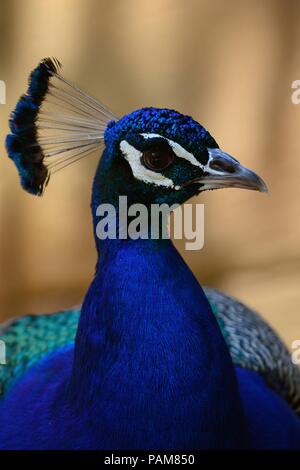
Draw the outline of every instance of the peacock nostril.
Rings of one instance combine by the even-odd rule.
[[[233,163],[227,159],[220,159],[216,158],[212,160],[209,165],[212,170],[215,170],[221,172],[229,173],[233,173],[235,172],[235,168],[234,163]]]

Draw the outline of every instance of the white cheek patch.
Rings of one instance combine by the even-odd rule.
[[[135,178],[147,184],[153,184],[157,186],[160,186],[177,190],[181,189],[181,187],[175,184],[172,179],[166,177],[162,174],[148,169],[141,163],[142,152],[138,150],[127,142],[126,140],[120,141],[120,149],[125,158],[128,162]],[[209,152],[209,157],[208,161],[205,165],[199,162],[192,153],[189,152],[176,142],[154,133],[144,133],[140,134],[146,139],[159,138],[166,140],[172,149],[175,155],[179,158],[181,158],[187,161],[194,166],[201,168],[202,171],[210,174],[219,175],[223,172],[210,168],[210,163],[213,159],[213,155]]]
[[[177,186],[175,186],[174,182],[160,173],[152,171],[144,167],[144,166],[141,162],[142,153],[134,147],[129,144],[126,140],[120,141],[120,149],[131,168],[133,174],[135,178],[148,184],[153,184],[157,186],[161,186],[176,189],[181,189]]]

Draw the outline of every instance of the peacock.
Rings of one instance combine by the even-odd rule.
[[[220,149],[216,141],[204,127],[190,117],[169,109],[147,107],[118,118],[106,107],[63,76],[58,59],[47,58],[41,61],[31,74],[27,93],[21,97],[10,119],[10,132],[6,141],[7,151],[17,168],[23,189],[33,194],[42,195],[52,174],[104,147],[92,187],[91,210],[98,259],[94,276],[82,304],[72,309],[45,315],[28,315],[1,326],[0,335],[6,346],[7,364],[0,366],[1,393],[0,408],[0,449],[98,449],[113,450],[264,449],[300,449],[300,371],[292,362],[288,351],[276,334],[258,314],[230,296],[211,288],[202,288],[168,237],[162,237],[166,221],[161,219],[158,237],[142,236],[134,239],[124,236],[128,228],[121,216],[117,218],[117,237],[98,237],[99,206],[109,204],[119,211],[119,196],[127,196],[128,205],[141,204],[149,208],[154,204],[180,205],[206,190],[235,187],[266,192],[266,184],[257,174]]]

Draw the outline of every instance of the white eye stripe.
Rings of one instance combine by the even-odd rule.
[[[186,160],[193,165],[199,167],[203,170],[205,171],[206,167],[206,165],[201,164],[195,157],[192,153],[189,152],[176,142],[166,138],[165,137],[158,134],[152,133],[142,133],[141,135],[146,139],[157,138],[161,138],[167,141],[171,147],[177,157],[182,158]]]
[[[173,180],[158,172],[153,171],[145,167],[141,162],[142,152],[131,145],[125,140],[120,142],[120,149],[131,168],[133,174],[135,178],[147,184],[153,184],[156,186],[160,186],[177,190],[181,189],[181,186],[175,184]],[[199,167],[204,172],[211,174],[219,175],[223,172],[210,168],[210,163],[214,158],[208,148],[209,158],[206,164],[202,164],[195,158],[193,154],[189,152],[178,143],[156,133],[142,133],[141,135],[146,139],[161,138],[167,141],[177,157],[184,159],[193,165]]]
[[[177,186],[176,187],[172,179],[166,177],[162,174],[148,169],[141,163],[142,152],[138,150],[134,147],[129,144],[126,140],[120,141],[120,149],[123,154],[125,158],[128,162],[132,170],[132,172],[135,178],[148,184],[153,184],[157,186],[161,186],[171,188],[173,188],[177,190],[181,188]]]
[[[202,164],[197,160],[193,154],[189,152],[176,142],[163,136],[159,134],[151,133],[142,133],[141,135],[146,139],[157,138],[161,138],[167,141],[171,147],[177,157],[184,159],[193,165],[198,167],[202,169],[203,171],[213,175],[218,175],[223,174],[223,170],[215,170],[210,167],[210,163],[214,158],[212,154],[210,153],[210,149],[208,149],[209,156],[208,160],[206,164]],[[218,151],[222,154],[221,150]],[[217,149],[215,153],[219,150]]]

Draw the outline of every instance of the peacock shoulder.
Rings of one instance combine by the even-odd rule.
[[[260,315],[234,298],[215,289],[205,287],[204,291],[211,305],[231,354],[232,359],[235,365],[240,367],[258,372],[265,380],[270,388],[275,391],[286,400],[300,417],[300,369],[291,360],[291,355],[287,348],[274,330],[262,319]]]
[[[210,303],[232,357],[233,363],[237,366],[257,372],[263,377],[269,386],[287,401],[300,417],[300,369],[292,363],[290,353],[275,331],[262,319],[260,315],[234,298],[215,289],[205,287],[204,291]],[[74,341],[80,314],[80,305],[71,309],[61,311],[50,314],[36,315],[27,315],[2,325],[0,329],[0,338],[6,346],[6,364],[0,364],[0,389],[2,397],[6,394],[15,381],[40,360],[50,353]]]

